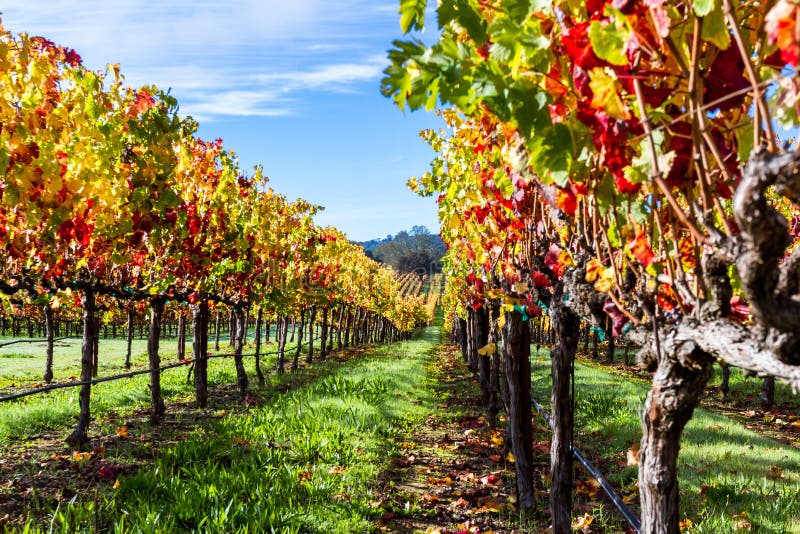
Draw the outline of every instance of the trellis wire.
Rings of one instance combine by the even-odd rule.
[[[140,375],[150,373],[152,370],[148,368],[111,376],[98,378],[87,381],[78,381],[63,383],[49,385],[1,397],[0,398],[1,403],[55,390],[86,385],[93,385],[105,382],[134,377]],[[159,372],[170,369],[193,364],[199,360],[190,359],[162,366],[158,368]],[[215,354],[207,355],[202,359],[206,360],[218,358],[233,357],[233,353],[227,353],[223,354]],[[280,351],[272,351],[258,354],[261,356],[278,355]],[[256,353],[249,353],[247,354],[242,354],[242,357],[254,357]],[[303,345],[307,345],[307,341],[300,344],[302,349]],[[315,341],[321,339],[320,335],[313,340]],[[296,345],[289,350],[297,350]]]
[[[574,458],[578,460],[594,479],[598,482],[605,493],[627,521],[636,533],[640,533],[641,529],[641,523],[639,519],[629,507],[625,504],[620,496],[603,475],[573,444],[570,448]],[[549,413],[532,397],[531,403],[547,422],[552,430],[554,425]]]

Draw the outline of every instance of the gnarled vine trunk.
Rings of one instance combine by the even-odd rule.
[[[159,344],[161,329],[161,323],[165,301],[161,298],[156,298],[151,300],[150,305],[150,322],[148,336],[148,354],[150,374],[151,410],[150,421],[154,424],[160,423],[163,417],[165,410],[161,389],[160,380],[160,367]]]
[[[95,293],[91,285],[82,290],[81,303],[83,310],[82,318],[83,326],[83,333],[81,359],[81,380],[83,384],[80,389],[79,396],[80,411],[77,425],[73,432],[66,440],[69,445],[77,449],[84,449],[88,444],[88,428],[90,421],[90,406],[91,384],[93,365],[93,354],[94,340],[92,336],[96,335],[94,326],[95,320]]]
[[[48,302],[44,307],[45,328],[46,344],[46,366],[43,379],[46,384],[50,384],[53,377],[53,361],[54,339],[54,328],[53,311]]]
[[[247,311],[245,307],[234,307],[234,320],[235,334],[234,359],[237,378],[237,386],[240,396],[245,397],[247,393],[248,384],[248,380],[243,361],[243,352],[244,342],[246,338],[247,320]]]
[[[321,330],[320,356],[319,356],[321,360],[325,360],[327,353],[328,324],[329,308],[325,307],[323,308]]]
[[[691,341],[675,342],[666,338],[660,345],[657,368],[653,378],[652,388],[646,399],[642,418],[643,432],[640,450],[639,484],[641,504],[642,533],[650,534],[679,534],[679,489],[677,477],[677,463],[681,432],[690,419],[712,373],[714,359]]]
[[[571,368],[578,345],[580,333],[580,318],[563,304],[560,293],[556,293],[551,301],[550,317],[556,336],[556,342],[551,352],[552,379],[551,412],[553,424],[553,435],[551,443],[551,474],[550,507],[554,534],[567,534],[571,532],[572,485],[573,481],[572,443],[574,418],[570,386]]]
[[[533,483],[532,444],[531,380],[529,328],[518,311],[506,312],[506,323],[503,329],[503,368],[508,390],[508,426],[511,442],[511,448],[515,458],[518,506],[524,514],[532,511],[536,503]]]
[[[284,316],[278,318],[277,332],[278,340],[278,348],[277,371],[279,373],[284,373],[285,369],[285,348],[287,340],[288,328],[288,317]]]
[[[260,360],[262,339],[263,321],[263,308],[259,307],[257,311],[255,331],[255,340],[254,359],[256,375],[260,384],[265,384],[265,378],[261,368]]]
[[[126,349],[125,368],[130,370],[131,364],[132,345],[134,333],[134,313],[132,305],[127,311],[127,318],[126,341]]]
[[[315,333],[314,333],[317,308],[316,306],[312,306],[310,313],[308,328],[309,328],[309,344],[308,351],[306,359],[306,364],[311,364],[313,359],[314,353],[314,343]],[[339,348],[341,348],[341,335],[339,330],[338,334],[339,344]]]
[[[200,408],[205,408],[207,404],[208,393],[207,390],[208,342],[209,310],[208,301],[203,298],[192,306],[193,334],[194,385],[195,385],[196,406]]]
[[[178,320],[178,332],[177,359],[181,360],[185,360],[186,348],[186,318],[183,309],[179,309]]]
[[[297,344],[292,364],[292,370],[294,371],[299,368],[299,360],[303,345],[304,335],[305,318],[306,312],[303,308],[299,320],[297,335]]]

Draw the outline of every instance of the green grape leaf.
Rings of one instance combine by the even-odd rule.
[[[606,23],[602,23],[599,21],[592,21],[588,32],[592,48],[597,56],[605,60],[614,65],[624,66],[628,64],[628,59],[625,54],[625,50],[631,34],[630,30],[625,25],[612,22]]]
[[[698,17],[704,17],[708,15],[714,8],[715,0],[694,0],[692,3],[693,9],[695,13]]]
[[[413,30],[423,30],[424,26],[424,21],[425,11],[427,4],[427,0],[401,0],[399,9],[400,19],[400,25],[403,33],[408,33]]]
[[[702,39],[715,45],[721,50],[725,50],[731,45],[731,37],[725,21],[725,17],[721,7],[717,6],[704,18],[701,33]]]

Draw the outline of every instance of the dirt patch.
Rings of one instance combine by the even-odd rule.
[[[406,431],[398,438],[400,454],[391,460],[391,465],[381,477],[380,499],[373,504],[386,511],[375,523],[381,531],[407,533],[417,532],[447,534],[458,533],[490,533],[541,532],[549,522],[545,517],[531,517],[521,522],[516,508],[515,481],[513,459],[506,447],[502,428],[492,429],[482,416],[476,401],[479,397],[479,389],[474,377],[463,364],[452,347],[440,347],[430,368],[434,390],[438,403],[424,422]],[[540,471],[536,477],[540,485],[539,498],[544,499],[545,493],[541,486],[541,472],[546,468],[547,456],[539,446],[534,458]],[[537,429],[536,435],[547,435]]]

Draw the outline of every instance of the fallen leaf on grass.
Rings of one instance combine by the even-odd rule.
[[[492,454],[494,455],[490,455],[489,458],[492,462],[497,463],[499,463],[502,459],[501,455],[497,454]]]
[[[590,514],[586,513],[582,516],[577,518],[573,521],[571,526],[573,530],[582,530],[588,527],[593,522],[593,518]]]
[[[640,456],[639,445],[638,443],[634,442],[630,449],[626,453],[627,462],[627,466],[639,465]]]
[[[299,480],[300,482],[307,481],[311,482],[311,473],[308,471],[305,471],[298,473]]]
[[[339,475],[345,473],[346,469],[344,467],[336,466],[332,466],[329,470],[329,474],[334,475]]]
[[[779,479],[783,478],[782,469],[781,467],[777,466],[772,466],[770,469],[769,477],[775,479]]]
[[[497,431],[493,431],[490,440],[491,444],[495,446],[502,446],[504,442],[504,440],[501,432]]]
[[[452,503],[451,504],[452,507],[459,508],[464,508],[468,506],[469,502],[461,496],[460,498]]]
[[[92,455],[92,453],[88,452],[74,452],[72,456],[72,459],[77,462],[86,461],[90,459]]]
[[[102,465],[97,471],[97,476],[104,478],[110,478],[108,479],[114,478],[122,471],[122,467],[120,466]]]
[[[489,475],[485,476],[480,479],[483,485],[491,486],[495,486],[499,485],[502,481],[498,476],[494,474]]]
[[[437,479],[433,477],[428,477],[427,482],[429,483],[427,484],[438,485],[450,485],[452,484],[452,480],[449,476],[442,479]]]
[[[123,425],[116,429],[115,434],[119,437],[123,439],[127,439],[129,437],[128,434],[128,427],[127,425]]]
[[[490,512],[497,513],[501,512],[513,507],[511,505],[503,503],[499,503],[493,500],[490,500],[481,507],[480,511],[486,511]]]
[[[695,526],[692,520],[688,518],[685,518],[679,522],[679,528],[681,532],[682,532],[691,528]]]

